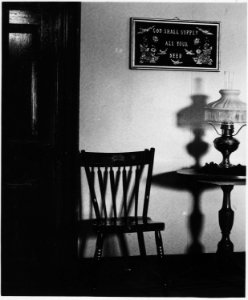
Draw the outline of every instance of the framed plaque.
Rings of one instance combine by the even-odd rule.
[[[185,70],[196,71],[219,71],[219,49],[220,27],[220,22],[214,22],[187,21],[175,20],[152,19],[138,18],[131,18],[130,22],[131,42],[130,65],[131,69]]]

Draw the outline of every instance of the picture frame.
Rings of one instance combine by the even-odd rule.
[[[140,18],[130,18],[130,69],[162,70],[174,70],[197,71],[220,71],[219,52],[220,26],[220,22],[211,22],[191,21],[174,19],[170,20],[164,19]]]

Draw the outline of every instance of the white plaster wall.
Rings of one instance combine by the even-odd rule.
[[[195,138],[190,129],[177,127],[177,113],[192,104],[191,96],[200,93],[208,96],[207,103],[219,98],[219,90],[224,87],[224,71],[231,71],[235,73],[234,88],[241,90],[240,99],[246,102],[246,3],[140,3],[82,2],[81,31],[81,68],[80,91],[80,149],[91,151],[103,151],[107,152],[140,150],[149,147],[156,147],[154,175],[178,170],[183,167],[192,166],[195,162],[186,150],[185,146]],[[183,20],[221,21],[220,44],[220,72],[129,70],[129,17],[144,17],[169,19],[177,17]],[[188,219],[192,209],[192,195],[187,190],[178,190],[152,185],[150,211],[151,217],[165,221],[166,229],[163,233],[164,247],[167,254],[185,253],[191,242],[191,236],[188,226]],[[218,211],[221,207],[222,193],[220,189],[204,190],[200,198],[200,208],[204,218],[204,222],[200,240],[204,248],[204,252],[215,252],[217,243],[221,237],[218,221]],[[245,187],[239,186],[232,191],[232,206],[235,213],[235,221],[232,231],[231,238],[235,245],[235,251],[245,251]],[[208,128],[202,140],[210,144],[208,152],[201,158],[201,165],[211,161],[220,162],[221,156],[213,147],[212,142],[216,135],[213,129]],[[239,148],[231,157],[233,163],[245,163],[245,129],[236,137],[242,142]],[[153,234],[146,234],[147,254],[155,254]],[[89,206],[86,190],[83,188],[83,218],[89,218]],[[92,257],[94,249],[94,237],[89,237],[84,255]],[[136,238],[128,234],[130,250],[133,255],[138,253]],[[106,255],[119,255],[119,245],[110,241],[110,250]],[[197,78],[201,80],[200,86],[195,85]]]

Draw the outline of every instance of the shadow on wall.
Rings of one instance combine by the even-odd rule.
[[[200,241],[200,238],[203,227],[204,220],[204,216],[201,211],[200,200],[201,202],[201,194],[206,190],[216,188],[212,185],[200,183],[187,178],[183,178],[175,171],[160,174],[153,176],[153,184],[168,189],[172,189],[180,191],[187,191],[191,193],[192,197],[192,209],[188,221],[188,226],[191,236],[191,243],[186,250],[187,253],[198,254],[204,252],[204,248]],[[201,139],[205,133],[206,122],[204,124],[204,109],[208,96],[201,93],[200,92],[202,88],[202,78],[195,78],[195,84],[197,93],[191,96],[192,101],[191,105],[181,110],[177,113],[177,126],[183,129],[191,130],[193,132],[194,136],[193,140],[188,143],[185,147],[188,154],[194,158],[195,162],[191,168],[200,168],[201,166],[200,160],[203,155],[207,153],[209,146],[210,145]]]
[[[186,252],[190,254],[199,254],[204,252],[204,248],[200,241],[200,237],[202,232],[204,221],[204,216],[201,211],[201,204],[200,206],[201,198],[201,194],[206,190],[216,188],[212,185],[203,183],[200,183],[184,177],[183,179],[176,171],[171,171],[173,172],[168,172],[156,175],[152,178],[153,185],[159,186],[167,189],[171,189],[179,191],[187,191],[191,193],[192,197],[192,208],[191,213],[188,219],[188,229],[190,233],[191,237],[191,241],[190,245],[186,248]]]
[[[207,104],[206,101],[208,96],[203,94],[199,92],[199,93],[191,96],[192,101],[191,105],[181,110],[177,113],[177,126],[181,128],[185,128],[192,131],[194,135],[194,139],[187,145],[186,144],[186,149],[189,155],[191,155],[195,160],[195,164],[191,167],[200,168],[200,158],[205,154],[206,154],[209,147],[209,144],[203,141],[202,138],[205,133],[206,124],[204,121],[204,108]],[[195,79],[196,90],[201,91],[202,80],[200,77]]]

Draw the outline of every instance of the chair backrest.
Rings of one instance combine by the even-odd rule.
[[[152,174],[155,148],[151,148],[150,150],[139,151],[135,152],[115,153],[100,153],[81,151],[80,156],[80,161],[81,167],[84,167],[89,187],[90,196],[97,220],[102,220],[111,218],[115,219],[119,217],[132,217],[136,218],[140,217],[147,218],[149,200]],[[142,201],[139,200],[141,178],[145,180],[143,197]],[[112,200],[107,201],[106,196]]]

